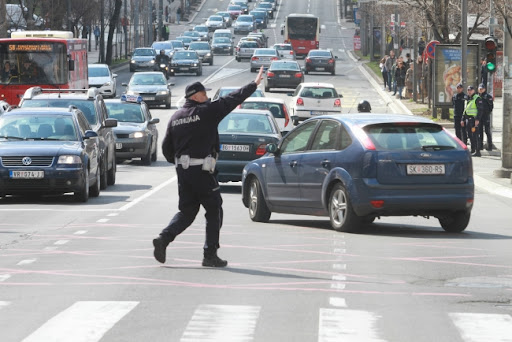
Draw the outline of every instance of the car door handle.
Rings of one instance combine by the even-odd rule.
[[[297,164],[297,161],[293,160],[295,161],[291,161],[289,164],[292,168],[297,166],[298,162]]]
[[[323,160],[321,163],[321,165],[325,168],[330,168],[331,163],[330,160],[326,159],[327,160]]]

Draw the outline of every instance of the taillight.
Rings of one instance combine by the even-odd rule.
[[[328,62],[329,64],[333,64],[334,62],[333,58],[332,60],[331,58]]]
[[[285,105],[283,105],[283,111],[285,118],[285,123],[284,125],[286,128],[289,122],[289,115],[288,113]]]
[[[297,105],[300,106],[304,106],[304,102],[302,98],[298,98],[296,102]]]
[[[271,60],[274,61],[279,60],[279,58],[277,57],[272,57]]]
[[[260,145],[259,145],[255,153],[258,156],[263,156],[266,152],[266,144],[262,144]]]
[[[353,126],[353,130],[352,130],[354,134],[358,140],[363,146],[365,149],[370,150],[376,150],[376,148],[370,138],[364,131],[361,127],[357,126]]]
[[[267,77],[274,77],[275,75],[273,72],[269,71],[267,71]]]
[[[258,57],[252,57],[251,60],[253,61],[258,60]]]
[[[319,49],[319,42],[316,42],[316,48]]]
[[[305,62],[307,63],[311,63],[311,59],[310,58],[306,58]]]
[[[371,206],[377,209],[382,208],[384,205],[384,200],[373,200],[371,202],[370,200],[370,204],[373,205]]]
[[[297,78],[301,78],[302,77],[302,73],[296,73],[295,76]]]
[[[236,47],[236,51],[240,51],[240,47]]]
[[[334,107],[341,107],[341,101],[340,99],[336,99],[334,102]]]
[[[291,50],[289,54],[292,55],[294,54],[293,50]]]

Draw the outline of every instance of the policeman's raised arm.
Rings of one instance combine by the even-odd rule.
[[[261,66],[258,74],[256,77],[254,82],[258,85],[260,84],[263,77],[263,66]]]

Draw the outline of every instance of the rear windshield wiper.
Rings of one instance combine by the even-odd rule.
[[[33,140],[37,140],[54,141],[58,141],[62,139],[54,138],[36,137],[32,137],[34,138],[28,138],[28,139]]]
[[[422,148],[424,150],[445,150],[454,149],[454,147],[453,146],[441,145],[423,145]]]

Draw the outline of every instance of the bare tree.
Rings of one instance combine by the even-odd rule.
[[[6,0],[0,0],[0,37],[7,37],[8,22],[7,18],[6,7]]]
[[[107,41],[107,46],[106,57],[105,61],[109,66],[112,62],[112,52],[113,46],[112,42],[113,42],[114,31],[118,25],[119,21],[119,17],[122,4],[122,0],[115,0],[115,6],[109,21],[109,29]]]

